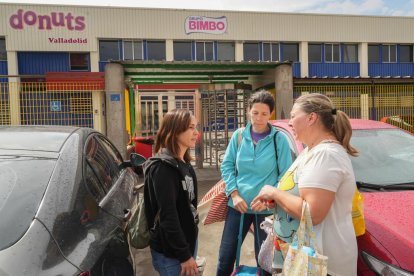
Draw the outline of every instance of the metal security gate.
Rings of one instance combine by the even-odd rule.
[[[9,87],[8,83],[0,83],[0,125],[10,125],[11,123],[10,105],[9,100]]]
[[[203,137],[202,158],[205,163],[218,167],[221,162],[231,136],[236,129],[245,125],[247,121],[248,105],[248,99],[251,94],[251,90],[216,90],[212,91],[201,91],[201,118],[200,123]]]
[[[100,130],[95,123],[96,117],[101,116],[98,107],[104,106],[102,85],[99,83],[63,83],[33,82],[10,82],[0,84],[0,125],[8,125],[12,124],[19,125],[59,125],[88,127]]]
[[[140,109],[134,111],[141,116],[138,122],[138,130],[139,136],[147,137],[156,135],[164,115],[169,110],[177,108],[191,110],[195,114],[195,92],[146,92],[136,91],[136,96],[139,100],[139,104],[135,107]]]

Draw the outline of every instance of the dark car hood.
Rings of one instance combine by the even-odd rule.
[[[364,213],[366,222],[367,230],[372,235],[391,253],[403,269],[410,271],[414,271],[414,221],[413,217],[414,203],[414,191],[404,191],[400,192],[380,192],[364,193],[365,207]]]

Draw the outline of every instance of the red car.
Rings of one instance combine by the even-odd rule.
[[[367,120],[351,119],[353,133],[351,144],[361,152],[358,157],[351,157],[357,184],[364,196],[364,211],[366,226],[366,233],[357,238],[359,251],[358,264],[358,275],[385,275],[400,276],[414,275],[414,135],[396,127],[382,122]],[[289,137],[292,150],[295,155],[299,154],[305,146],[295,139],[286,119],[270,122]]]

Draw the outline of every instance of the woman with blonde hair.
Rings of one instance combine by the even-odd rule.
[[[292,109],[289,124],[292,128],[296,139],[304,143],[307,147],[299,156],[279,183],[277,188],[269,186],[263,187],[258,196],[252,202],[252,209],[260,208],[261,204],[274,201],[276,208],[276,218],[274,224],[274,229],[280,243],[291,242],[298,227],[304,200],[308,203],[316,236],[317,246],[328,259],[328,271],[329,275],[353,276],[357,274],[357,246],[352,219],[352,201],[356,187],[355,177],[349,155],[356,156],[358,152],[350,144],[352,129],[348,117],[344,112],[337,110],[330,99],[324,95],[315,93],[301,96],[296,100]],[[275,250],[274,267],[280,269],[284,266],[280,250]]]

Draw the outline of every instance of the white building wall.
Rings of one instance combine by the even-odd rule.
[[[308,42],[303,41],[303,42],[300,43],[299,48],[299,56],[301,63],[300,65],[301,77],[307,77],[309,76],[308,67],[309,63],[308,62]]]
[[[367,77],[369,76],[368,71],[368,43],[364,42],[365,43],[360,43],[358,46],[358,54],[360,66],[360,76],[363,77]]]
[[[5,37],[8,54],[8,71],[10,75],[17,74],[17,51],[36,51],[51,52],[55,51],[74,52],[90,52],[91,72],[99,72],[99,54],[98,43],[100,39],[116,39],[161,40],[166,41],[166,60],[170,61],[174,59],[173,40],[235,41],[235,61],[243,61],[243,41],[252,41],[295,42],[299,43],[299,57],[301,77],[308,77],[308,42],[325,42],[357,43],[361,77],[368,77],[368,43],[401,43],[414,44],[414,17],[357,16],[347,15],[300,14],[288,13],[248,12],[135,8],[68,6],[46,5],[12,4],[0,4],[0,37]],[[227,17],[227,29],[223,34],[185,33],[184,22],[188,16]],[[52,18],[54,14],[63,17],[64,26],[55,26],[51,22],[48,30],[45,23]]]
[[[193,10],[98,7],[39,5],[11,4],[0,4],[0,36],[7,36],[7,49],[11,51],[96,51],[98,38],[149,39],[184,39],[194,40],[261,41],[356,42],[379,43],[414,43],[414,18],[408,17],[353,16],[345,15],[296,14],[290,13],[246,12]],[[227,17],[228,27],[226,33],[220,35],[197,33],[185,34],[184,27],[184,20],[189,16]],[[31,26],[23,22],[20,29],[13,29],[10,24],[10,18],[16,20],[15,25],[20,23],[17,17],[19,11],[31,21],[33,15],[50,17],[53,12],[62,13],[65,17],[72,16],[71,23],[73,27],[78,27],[82,30],[69,30],[66,17],[64,27],[53,27],[49,30],[42,30],[38,18],[36,22]],[[50,39],[87,39],[86,43],[52,43]],[[84,23],[79,25],[76,20]]]

